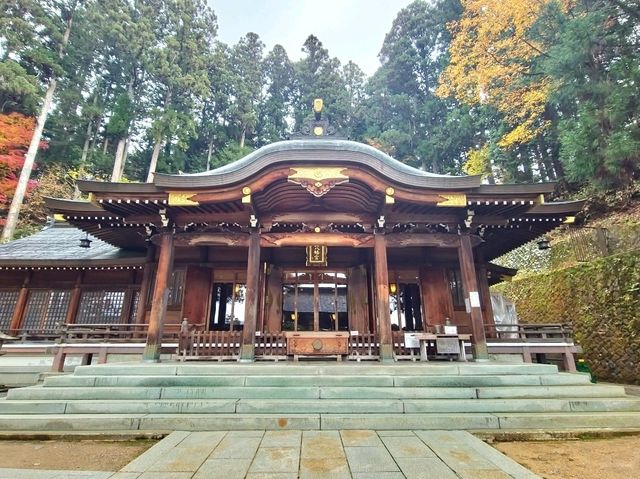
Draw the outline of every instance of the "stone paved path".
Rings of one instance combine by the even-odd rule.
[[[467,432],[461,431],[374,431],[368,430],[312,431],[285,430],[281,431],[254,431],[174,432],[117,472],[38,471],[30,470],[0,469],[0,479],[255,479],[321,479],[366,479],[370,478],[389,479],[403,478],[416,479],[540,479],[534,474]]]

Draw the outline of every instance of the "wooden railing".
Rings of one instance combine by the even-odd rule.
[[[287,359],[287,348],[286,337],[283,332],[272,333],[266,332],[256,338],[255,349],[255,355],[257,359],[274,360]]]
[[[506,324],[486,326],[487,330],[487,346],[489,354],[520,354],[525,362],[532,362],[534,357],[540,362],[544,362],[547,354],[561,355],[563,363],[564,370],[571,372],[576,372],[574,354],[582,352],[581,347],[574,343],[571,328],[564,324],[556,323],[552,324]]]
[[[197,331],[197,330],[179,334],[178,358],[182,360],[195,359],[216,359],[220,360],[229,359],[238,359],[242,342],[242,331]]]
[[[62,328],[48,329],[30,328],[32,329],[20,329],[6,332],[17,339],[17,341],[52,341],[59,340],[63,332]]]
[[[351,335],[349,338],[349,353],[348,355],[349,359],[361,360],[362,359],[377,359],[379,356],[379,345],[376,334],[372,333],[363,333],[365,334]]]
[[[128,342],[146,342],[148,324],[112,323],[77,324],[65,324],[53,329],[42,329],[36,328],[11,331],[11,335],[18,341],[54,341],[58,343]],[[169,324],[164,326],[163,333],[163,342],[174,342],[178,340],[180,331],[180,325]],[[189,325],[193,328],[200,328],[204,325]]]
[[[568,325],[559,323],[553,323],[551,324],[512,324],[486,325],[485,328],[488,336],[492,342],[574,342],[572,337],[573,331]]]
[[[146,324],[134,324],[118,323],[116,324],[68,324],[63,326],[61,331],[60,342],[88,342],[144,342],[146,338],[148,327]]]
[[[406,348],[404,342],[404,331],[392,331],[393,349],[394,355],[397,357],[407,356],[412,354],[411,348]]]

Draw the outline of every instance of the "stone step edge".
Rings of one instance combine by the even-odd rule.
[[[640,398],[589,398],[501,399],[384,399],[250,399],[179,399],[117,400],[5,400],[0,403],[0,413],[9,416],[25,415],[30,417],[62,414],[70,416],[92,414],[107,416],[111,414],[178,414],[187,416],[197,414],[212,416],[228,414],[244,415],[251,414],[377,414],[385,412],[392,414],[447,414],[464,413],[487,414],[516,414],[528,408],[530,413],[597,413],[640,412]]]
[[[101,430],[222,430],[291,429],[314,430],[361,429],[392,430],[427,430],[431,429],[468,430],[517,429],[521,430],[568,429],[601,429],[605,428],[636,429],[640,427],[640,413],[540,413],[484,414],[480,413],[436,414],[368,414],[364,415],[342,414],[277,414],[227,415],[223,416],[159,414],[133,415],[78,415],[74,416],[56,415],[30,417],[0,415],[0,425],[6,430],[32,430],[35,425],[42,429],[82,431]]]
[[[211,368],[220,375],[237,374],[255,376],[265,376],[282,374],[289,375],[305,374],[317,376],[332,375],[339,376],[354,371],[350,374],[365,375],[377,375],[386,371],[394,371],[387,373],[394,375],[405,370],[411,375],[421,376],[440,375],[494,375],[498,374],[507,375],[555,375],[560,373],[557,366],[549,364],[531,363],[516,363],[512,364],[504,363],[480,364],[471,362],[465,363],[421,363],[386,365],[362,365],[362,363],[344,364],[302,365],[271,363],[256,363],[249,366],[245,365],[213,362],[208,364],[203,363],[146,365],[132,365],[116,364],[77,366],[74,371],[75,376],[93,375],[106,376],[121,375],[125,376],[136,375],[166,375],[170,376],[201,375]],[[314,374],[308,374],[310,370]]]
[[[238,376],[224,375],[155,375],[151,376],[137,375],[120,376],[116,375],[108,376],[87,375],[71,376],[65,376],[61,381],[60,376],[47,377],[42,385],[46,388],[51,387],[73,387],[74,380],[81,384],[75,387],[138,387],[133,385],[103,384],[96,384],[99,380],[117,383],[119,379],[144,382],[177,381],[191,381],[197,382],[205,378],[212,382],[219,381],[224,382],[230,379],[238,385],[229,384],[226,386],[258,387],[289,387],[270,383],[279,381],[298,379],[308,381],[320,378],[338,383],[350,380],[354,381],[354,386],[363,387],[492,387],[492,385],[472,384],[476,381],[518,382],[516,378],[521,377],[538,379],[528,384],[514,384],[513,386],[531,387],[542,386],[586,386],[591,384],[585,375],[560,376],[556,374],[499,375],[469,375],[390,375],[386,374],[374,376],[342,375],[335,376],[321,375],[270,375],[260,376],[242,375]],[[433,385],[425,384],[405,386],[402,382],[414,380],[419,381],[429,377],[436,381],[460,381],[460,385]],[[381,382],[390,382],[393,386],[359,386],[358,381],[367,382],[369,377]],[[207,387],[197,384],[176,384],[176,387]],[[253,383],[257,377],[265,384],[252,384],[247,386],[247,380]],[[547,383],[549,377],[555,378],[559,376],[565,378],[561,381],[552,380]],[[512,386],[512,384],[495,384],[495,386]],[[154,387],[154,385],[143,385],[139,387]],[[212,383],[211,387],[223,387],[224,385],[218,386]],[[332,384],[322,384],[327,387]]]
[[[207,390],[245,390],[250,391],[285,390],[308,390],[321,389],[342,391],[353,390],[383,390],[387,391],[410,390],[428,390],[447,391],[474,390],[478,393],[482,392],[508,390],[519,392],[534,390],[543,390],[548,392],[569,390],[576,391],[608,391],[612,393],[616,391],[621,397],[626,395],[624,386],[616,385],[580,384],[576,385],[558,384],[550,385],[512,385],[450,386],[333,386],[328,385],[288,386],[186,386],[182,385],[170,386],[119,386],[115,385],[105,386],[53,386],[45,387],[40,385],[14,389],[10,390],[7,395],[8,399],[15,394],[23,394],[29,391],[47,391],[51,393],[65,391],[72,393],[89,389],[103,392],[107,390],[136,392],[155,389],[160,390],[173,390],[186,389],[205,392]]]

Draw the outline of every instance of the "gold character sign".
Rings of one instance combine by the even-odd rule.
[[[308,245],[306,248],[306,266],[320,266],[327,267],[327,253],[328,249],[327,246],[321,245]]]

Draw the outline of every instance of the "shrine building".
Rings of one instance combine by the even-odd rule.
[[[58,221],[35,235],[0,246],[0,331],[17,335],[54,335],[64,325],[131,325],[144,346],[143,359],[158,360],[169,334],[188,331],[218,343],[206,353],[248,361],[264,358],[270,345],[301,340],[294,354],[322,356],[355,352],[375,359],[392,360],[403,352],[406,332],[443,332],[443,326],[457,326],[457,333],[468,335],[474,359],[488,359],[487,338],[494,334],[489,286],[515,273],[490,261],[572,220],[584,202],[549,202],[554,183],[484,185],[479,176],[454,176],[429,173],[407,165],[366,144],[333,137],[325,121],[318,117],[302,136],[267,145],[230,164],[198,174],[156,174],[153,183],[77,182],[88,202],[48,198],[47,204]]]

